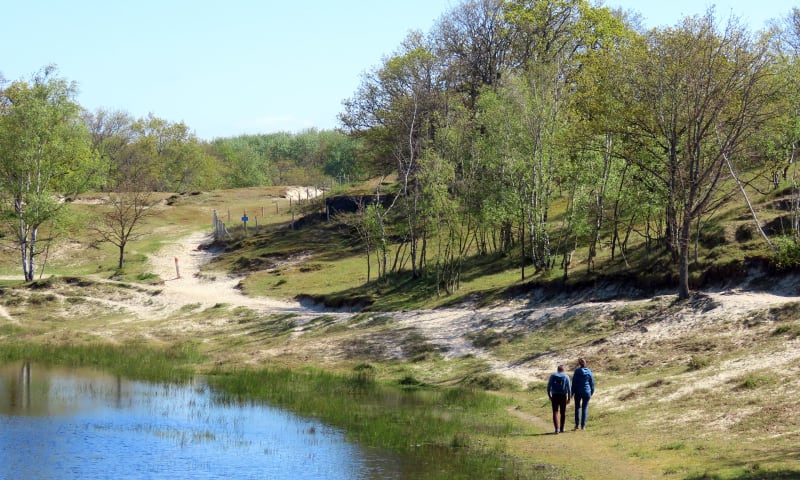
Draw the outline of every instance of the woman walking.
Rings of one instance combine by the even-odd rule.
[[[578,362],[579,366],[574,372],[572,379],[572,392],[575,403],[575,429],[585,430],[588,413],[588,403],[595,390],[595,384],[592,371],[587,367],[584,358],[579,358]]]

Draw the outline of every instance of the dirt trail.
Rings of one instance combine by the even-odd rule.
[[[296,312],[306,311],[298,303],[265,298],[254,298],[243,295],[237,286],[241,278],[220,273],[200,275],[200,267],[213,259],[214,253],[198,248],[210,240],[209,234],[196,233],[177,242],[168,243],[150,258],[151,270],[164,280],[163,293],[159,296],[164,305],[161,316],[166,316],[185,305],[192,304],[207,308],[217,304],[226,304],[245,307],[261,312],[289,311]],[[153,308],[138,312],[141,316],[152,314]]]
[[[526,412],[518,408],[510,408],[509,413],[546,433],[531,434],[537,441],[530,442],[530,450],[526,452],[531,458],[546,458],[551,464],[566,466],[573,472],[579,472],[582,478],[592,478],[598,480],[644,480],[658,478],[663,475],[640,462],[637,462],[618,450],[611,448],[604,442],[591,440],[594,434],[591,430],[574,430],[569,427],[559,435],[552,434],[552,422]],[[566,422],[568,427],[571,423],[572,403],[567,408]],[[587,443],[591,443],[590,447],[584,448]]]

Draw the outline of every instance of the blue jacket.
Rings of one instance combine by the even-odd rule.
[[[567,394],[567,399],[571,398],[571,391],[570,380],[569,376],[563,373],[553,373],[550,377],[548,382],[547,389],[548,397],[560,394]],[[558,379],[561,379],[561,388],[557,388]]]
[[[594,394],[595,388],[593,373],[588,367],[580,367],[574,371],[572,379],[572,394],[577,395],[590,396]]]

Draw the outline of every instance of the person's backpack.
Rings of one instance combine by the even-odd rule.
[[[565,393],[565,380],[563,376],[559,375],[555,375],[553,378],[552,389],[553,393]]]

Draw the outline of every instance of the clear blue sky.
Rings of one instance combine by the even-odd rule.
[[[139,118],[150,113],[173,122],[183,121],[201,138],[210,139],[241,134],[336,127],[343,100],[351,96],[359,85],[361,73],[379,65],[383,57],[394,52],[410,29],[429,31],[440,16],[459,4],[461,0],[320,0],[316,1],[254,0],[140,0],[133,2],[101,0],[46,0],[28,1],[4,0],[2,7],[3,26],[0,30],[0,72],[8,80],[25,79],[46,64],[57,64],[61,76],[79,83],[79,102],[88,109],[102,108],[126,111]],[[674,25],[683,15],[703,13],[709,5],[716,4],[718,18],[725,19],[733,12],[758,30],[767,19],[786,15],[795,2],[788,0],[715,0],[606,0],[605,5],[641,11],[648,26]]]

